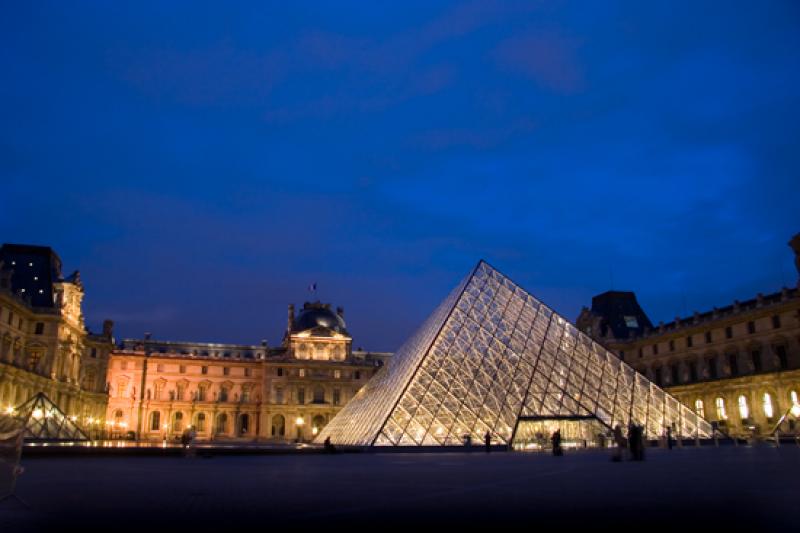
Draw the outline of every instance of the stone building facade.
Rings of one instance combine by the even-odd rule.
[[[112,322],[104,322],[102,334],[93,334],[86,329],[82,309],[84,288],[78,271],[67,277],[63,277],[61,260],[50,247],[4,244],[0,249],[0,405],[5,412],[13,413],[14,409],[39,392],[43,392],[68,416],[84,429],[99,424],[106,412],[106,377],[108,357],[113,345]]]
[[[290,304],[287,327],[281,347],[269,347],[264,341],[256,345],[245,345],[159,341],[149,338],[124,340],[120,348],[111,353],[108,370],[109,400],[106,418],[107,430],[113,435],[125,435],[132,431],[138,438],[150,440],[175,440],[190,425],[201,440],[221,440],[310,441],[384,363],[391,354],[366,352],[352,349],[352,339],[346,328],[341,307],[334,313],[329,304],[306,303],[297,315]]]
[[[584,308],[577,320],[577,326],[616,353],[624,360],[708,420],[717,423],[722,430],[732,435],[745,436],[755,433],[800,433],[797,417],[800,410],[800,282],[797,288],[788,288],[708,311],[653,326],[631,292],[609,291],[593,298],[592,308]],[[789,243],[796,255],[796,263],[800,274],[800,234]]]

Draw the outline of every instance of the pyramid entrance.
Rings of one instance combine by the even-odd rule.
[[[513,446],[517,441],[527,446],[530,430],[534,436],[548,424],[563,427],[562,436],[569,433],[575,442],[591,441],[597,433],[607,434],[618,425],[624,430],[631,423],[643,426],[646,438],[659,438],[670,426],[674,436],[711,438],[711,425],[530,294],[482,260],[391,359],[316,437],[319,444],[329,437],[333,444],[345,446],[463,446],[466,435],[474,442],[483,442],[487,432],[494,444]]]

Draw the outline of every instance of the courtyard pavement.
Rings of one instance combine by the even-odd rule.
[[[110,531],[129,530],[223,530],[250,525],[268,528],[277,526],[376,529],[445,527],[449,531],[464,525],[545,527],[568,531],[578,528],[637,530],[689,530],[713,528],[754,531],[795,530],[800,526],[800,447],[795,445],[765,446],[683,448],[674,450],[648,449],[645,462],[612,463],[608,451],[573,451],[560,458],[541,453],[485,452],[474,450],[470,453],[355,453],[326,455],[224,456],[206,458],[152,457],[105,457],[31,458],[23,461],[25,471],[18,481],[17,494],[22,503],[13,500],[0,502],[0,531],[39,530],[52,527]]]

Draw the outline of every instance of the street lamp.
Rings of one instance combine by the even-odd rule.
[[[302,442],[302,428],[305,422],[304,421],[303,417],[298,416],[295,421],[297,429],[297,442]]]

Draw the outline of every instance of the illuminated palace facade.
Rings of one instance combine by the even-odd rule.
[[[15,408],[40,392],[45,394],[68,416],[82,425],[96,425],[105,415],[107,402],[106,377],[108,357],[113,345],[111,321],[104,322],[102,333],[94,334],[87,330],[82,311],[84,288],[77,270],[66,278],[62,274],[62,262],[50,247],[4,244],[0,249],[0,405],[5,413],[13,414]]]
[[[282,441],[310,441],[384,363],[392,354],[352,350],[352,339],[346,328],[342,309],[332,310],[329,304],[306,303],[295,316],[294,306],[289,306],[287,329],[280,347],[269,347],[266,342],[253,345],[158,341],[150,338],[125,340],[110,356],[107,379],[109,386],[107,425],[112,434],[122,436],[131,432],[142,440],[173,440],[191,425],[199,440]]]
[[[733,435],[766,434],[778,429],[781,433],[798,434],[800,430],[795,414],[800,410],[800,282],[796,288],[788,288],[708,311],[653,326],[632,292],[610,291],[594,297],[591,309],[584,307],[577,321],[578,327],[615,352],[618,356],[706,419],[717,423],[721,429]],[[795,262],[800,274],[800,233],[789,242],[795,253]]]

